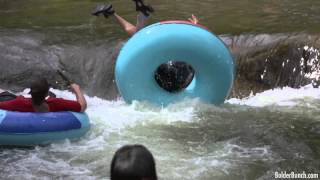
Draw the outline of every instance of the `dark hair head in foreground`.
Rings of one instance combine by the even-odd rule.
[[[154,159],[152,154],[147,148],[142,145],[126,145],[117,150],[112,160],[111,165],[111,180],[157,180],[156,167]]]

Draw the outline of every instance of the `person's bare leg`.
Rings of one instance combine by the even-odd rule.
[[[154,12],[153,8],[151,6],[143,4],[143,0],[133,0],[136,4],[136,11],[139,11],[139,15],[138,13],[137,18],[136,26],[135,26],[117,14],[115,12],[111,4],[105,4],[97,5],[97,6],[91,14],[95,16],[104,15],[104,17],[108,18],[108,17],[113,15],[116,20],[127,33],[130,37],[134,34],[139,30],[146,26],[146,23],[150,13]]]
[[[137,0],[136,5],[136,10],[139,11],[139,15],[138,13],[137,18],[136,26],[135,26],[117,14],[115,13],[113,14],[117,21],[130,36],[131,36],[141,29],[146,26],[149,15],[154,11],[152,7],[147,5],[144,5],[142,0]]]
[[[131,36],[135,33],[137,32],[137,27],[132,24],[117,14],[115,12],[113,15],[117,21],[127,33],[127,34]]]
[[[92,15],[97,16],[104,15],[105,18],[108,18],[109,16],[113,16],[116,20],[129,35],[132,36],[137,30],[135,26],[117,14],[116,14],[114,9],[113,8],[111,4],[99,4],[101,5],[97,5],[95,9],[91,12]]]

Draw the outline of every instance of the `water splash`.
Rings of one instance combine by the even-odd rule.
[[[320,82],[320,65],[319,56],[320,54],[319,49],[313,48],[315,47],[304,46],[303,50],[304,54],[304,58],[301,58],[301,63],[304,70],[305,68],[306,73],[303,75],[307,78],[313,79],[312,80],[312,82],[313,86],[318,87]]]
[[[298,102],[295,100],[310,98],[320,99],[320,93],[319,89],[315,88],[310,84],[299,89],[291,88],[290,87],[278,88],[272,90],[268,90],[261,93],[257,93],[257,94],[253,96],[254,95],[242,99],[232,98],[226,101],[227,102],[233,104],[246,105],[250,106],[261,107],[273,105],[286,106],[293,106],[297,105]]]

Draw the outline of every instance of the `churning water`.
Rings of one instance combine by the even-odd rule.
[[[135,143],[143,144],[151,150],[155,157],[157,164],[157,168],[160,179],[268,179],[273,178],[275,171],[315,172],[319,171],[320,125],[320,91],[309,86],[298,89],[285,88],[271,90],[243,99],[228,99],[224,105],[218,107],[201,103],[196,100],[188,100],[163,108],[155,107],[146,103],[136,102],[131,105],[125,104],[122,100],[108,101],[94,97],[88,97],[88,108],[87,112],[92,122],[92,128],[86,136],[75,142],[64,141],[47,146],[22,149],[10,148],[1,148],[0,175],[4,179],[108,179],[111,159],[116,149],[123,145]],[[70,92],[53,90],[58,96],[70,99],[74,98]]]

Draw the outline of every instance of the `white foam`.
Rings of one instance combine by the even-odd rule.
[[[290,88],[291,87],[277,88],[272,90],[268,90],[261,93],[258,93],[242,99],[232,98],[226,101],[227,103],[252,106],[259,107],[260,107],[272,105],[287,106],[292,106],[297,105],[297,101],[296,100],[308,98],[320,99],[320,90],[316,88],[313,88],[311,84],[298,89]]]
[[[87,104],[87,108],[86,112],[91,120],[93,125],[99,126],[103,129],[108,129],[108,133],[112,132],[119,131],[124,128],[128,127],[133,126],[137,123],[155,123],[168,124],[179,121],[192,121],[194,118],[194,108],[193,104],[199,103],[197,100],[188,100],[178,103],[169,106],[165,108],[153,106],[149,104],[141,102],[134,102],[130,105],[127,104],[121,99],[114,101],[105,100],[97,97],[90,97],[86,95]],[[66,90],[64,91],[53,89],[50,90],[57,95],[55,96],[71,100],[75,100],[75,95]],[[22,94],[26,95],[29,90],[25,90]],[[107,134],[103,135],[107,137]]]
[[[29,176],[30,179],[34,178],[33,174],[28,174],[26,167],[31,170],[34,174],[41,174],[41,172],[50,172],[59,174],[63,176],[73,177],[78,176],[88,179],[95,179],[91,174],[96,171],[97,166],[104,166],[109,163],[113,153],[121,145],[138,141],[144,141],[146,146],[150,147],[156,155],[160,169],[164,171],[168,171],[163,163],[167,162],[179,165],[184,164],[189,164],[186,166],[172,166],[171,171],[167,172],[169,176],[179,177],[184,178],[188,176],[194,179],[209,171],[219,174],[223,173],[226,174],[231,173],[233,169],[238,167],[233,161],[248,162],[255,160],[268,162],[276,159],[269,146],[245,147],[238,145],[231,140],[224,142],[216,142],[212,152],[202,156],[198,149],[190,150],[191,154],[184,154],[184,146],[175,142],[175,139],[169,139],[166,143],[165,137],[160,137],[160,141],[165,143],[155,147],[154,141],[159,137],[151,137],[152,140],[146,141],[138,135],[134,134],[126,134],[127,128],[134,127],[138,124],[158,124],[162,125],[173,124],[177,122],[192,122],[197,121],[197,117],[195,113],[199,107],[199,101],[195,100],[186,100],[169,106],[165,108],[153,106],[147,103],[139,102],[134,102],[130,105],[126,104],[123,100],[110,101],[95,97],[86,96],[88,107],[87,112],[92,124],[92,128],[87,135],[75,143],[66,140],[62,142],[51,144],[49,148],[41,147],[15,163],[10,165],[11,169],[7,170],[13,172],[14,168]],[[280,89],[268,90],[246,98],[240,99],[233,98],[226,101],[227,103],[253,106],[283,105],[290,106],[297,104],[296,99],[303,99],[307,97],[315,99],[320,99],[320,91],[310,85],[297,89],[287,87]],[[68,91],[64,91],[51,89],[58,97],[75,100],[75,95]],[[85,164],[72,164],[75,162],[81,162],[89,159],[93,162]],[[72,156],[60,159],[62,153]],[[30,90],[25,90],[21,94],[26,95]],[[172,157],[177,158],[176,162],[172,162]],[[39,170],[35,168],[40,165],[39,164],[43,167]],[[163,149],[170,149],[170,154]],[[224,109],[217,107],[217,111]],[[132,138],[127,135],[137,136]],[[72,175],[68,176],[71,171]],[[136,131],[140,131],[139,127]]]

